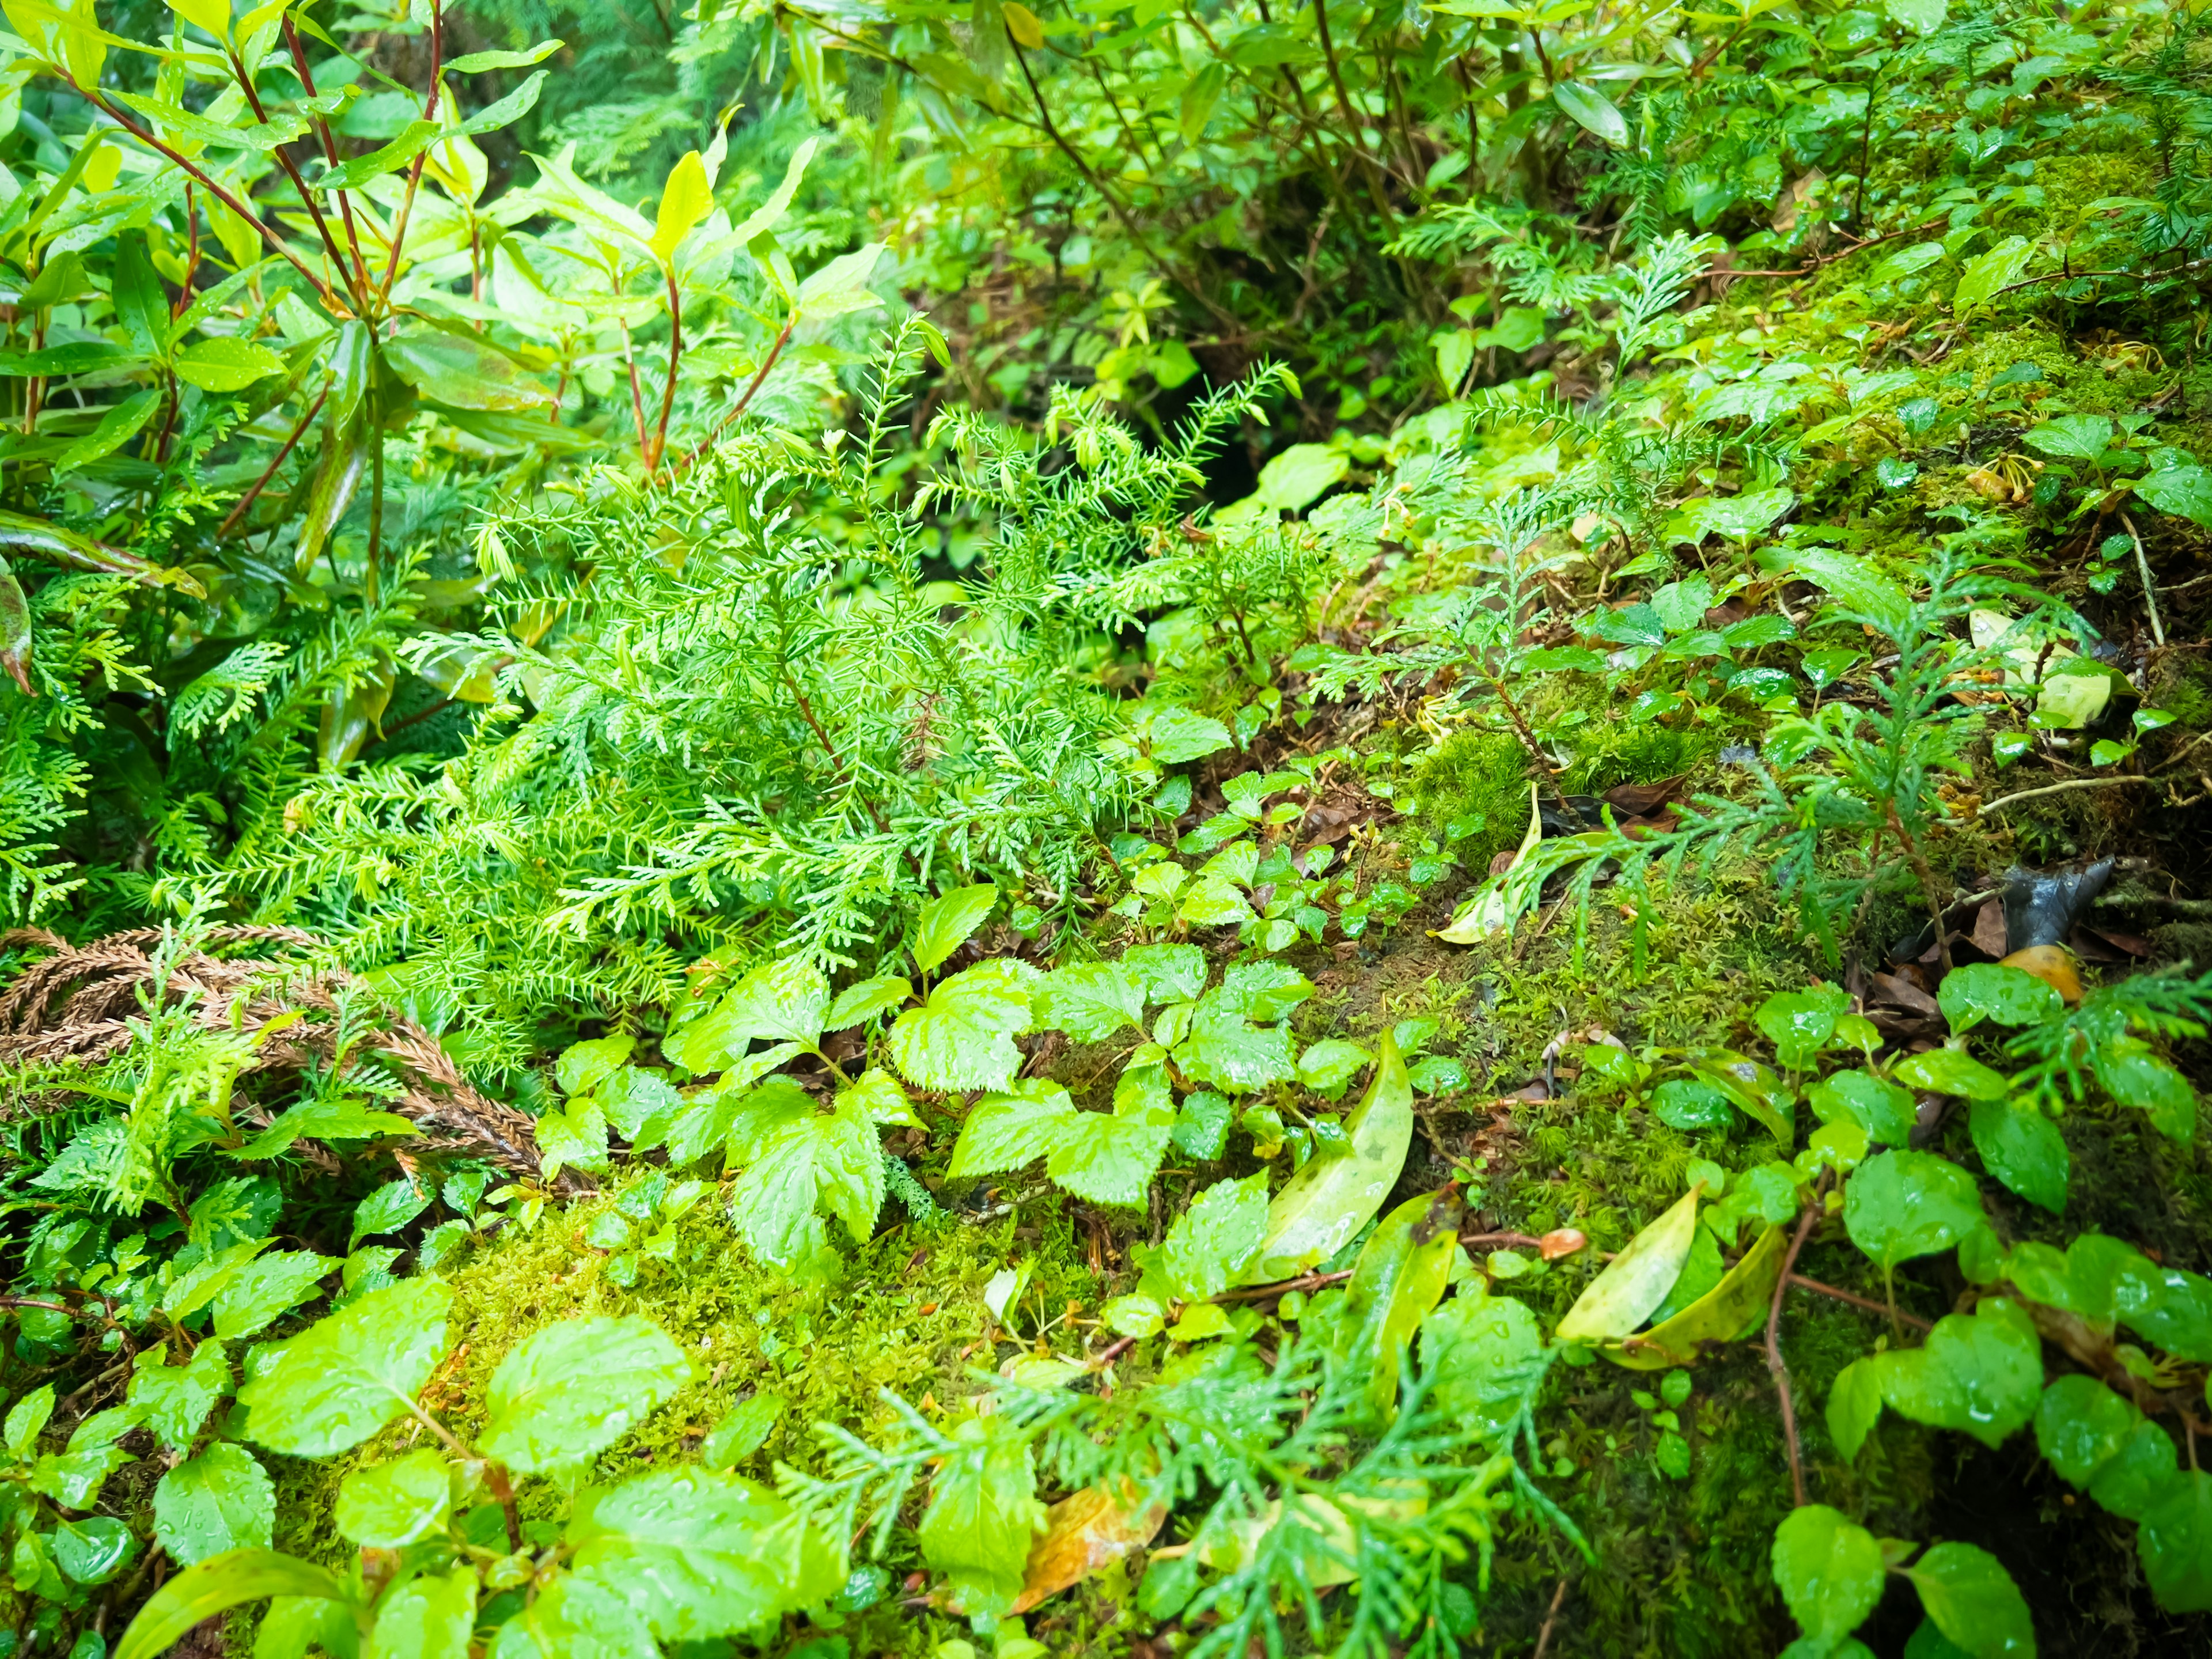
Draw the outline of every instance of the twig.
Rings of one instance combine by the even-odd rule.
[[[1933,1328],[1930,1322],[1892,1308],[1880,1302],[1793,1273],[1787,1276],[1786,1283],[1793,1287],[1808,1291],[1875,1312],[1893,1316],[1898,1321],[1924,1331]]]
[[[1802,1507],[1807,1499],[1791,1386],[1786,1364],[1779,1346],[1778,1325],[1784,1294],[1794,1275],[1795,1263],[1806,1241],[1822,1212],[1817,1196],[1814,1202],[1806,1206],[1785,1256],[1782,1272],[1771,1301],[1765,1334],[1766,1361],[1778,1393],[1793,1488],[1793,1506]]]
[[[2129,515],[2122,514],[2122,520],[2132,542],[2154,645],[2161,647],[2166,643],[2155,598],[2155,587],[2142,539]]]
[[[2156,782],[2155,779],[2141,775],[2117,774],[2105,776],[2071,779],[2005,796],[1994,802],[1984,804],[1977,809],[1977,816],[1986,816],[2018,802],[2076,789]]]
[[[1555,1589],[1545,1620],[1540,1631],[1534,1659],[1542,1659],[1550,1644],[1558,1617],[1562,1607],[1568,1584],[1568,1578],[1563,1575]]]
[[[228,539],[244,515],[252,506],[297,443],[327,398],[330,388],[326,386],[311,404],[265,469],[226,519],[217,532],[217,540]]]
[[[1235,1301],[1260,1300],[1286,1294],[1291,1291],[1316,1289],[1340,1283],[1352,1277],[1350,1269],[1340,1272],[1309,1273],[1294,1279],[1266,1285],[1243,1287],[1224,1291],[1212,1299],[1215,1303]]]

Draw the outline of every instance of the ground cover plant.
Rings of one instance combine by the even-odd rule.
[[[0,1645],[8,1654],[1012,1659],[1212,1656],[2169,1654],[2212,1640],[2212,1183],[2197,1119],[2212,1045],[2211,367],[2212,32],[2173,4],[1287,5],[1278,0],[654,6],[0,0]]]

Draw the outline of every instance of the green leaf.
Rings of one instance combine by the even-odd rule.
[[[2165,1496],[2178,1474],[2178,1459],[2172,1440],[2159,1425],[2148,1421],[2138,1421],[2122,1442],[2118,1451],[2092,1475],[2088,1490],[2093,1500],[2106,1510],[2126,1520],[2139,1521]]]
[[[1127,1025],[1141,1030],[1148,990],[1144,979],[1122,963],[1076,963],[1051,971],[1038,982],[1032,999],[1033,1017],[1037,1029],[1060,1029],[1079,1042],[1100,1042]]]
[[[1473,1285],[1464,1286],[1423,1322],[1420,1337],[1422,1357],[1436,1375],[1436,1407],[1493,1443],[1509,1437],[1527,1401],[1530,1382],[1541,1368],[1544,1341],[1534,1311],[1516,1297],[1487,1296]]]
[[[1132,1066],[1117,1083],[1115,1110],[1111,1116],[1091,1113],[1076,1113],[1047,1159],[1047,1176],[1065,1189],[1093,1203],[1136,1208],[1145,1205],[1152,1178],[1159,1169],[1176,1121],[1176,1108],[1161,1067]]]
[[[1947,1638],[1978,1659],[1997,1659],[1997,1656],[2020,1656],[2020,1659],[2032,1659],[2037,1649],[2027,1601],[1997,1559],[1974,1545],[1954,1541],[1934,1545],[1905,1572],[1918,1591],[1928,1616]]]
[[[359,1443],[404,1413],[444,1353],[452,1289],[435,1279],[416,1279],[374,1290],[301,1334],[264,1352],[264,1368],[239,1390],[240,1404],[246,1410],[244,1437],[278,1452],[303,1456],[329,1456]]]
[[[1881,1546],[1871,1533],[1826,1504],[1811,1504],[1793,1510],[1778,1528],[1771,1550],[1771,1566],[1776,1583],[1798,1626],[1815,1642],[1831,1641],[1850,1634],[1870,1614],[1883,1592],[1887,1568]]]
[[[73,1583],[88,1586],[103,1583],[115,1576],[136,1553],[138,1540],[122,1521],[112,1516],[94,1516],[58,1522],[51,1538],[54,1565]]]
[[[397,1231],[420,1215],[428,1206],[434,1195],[430,1188],[410,1176],[403,1176],[380,1188],[357,1206],[347,1249],[356,1249],[364,1238]]]
[[[1909,1091],[1887,1080],[1862,1070],[1834,1073],[1811,1085],[1807,1098],[1823,1123],[1845,1120],[1856,1122],[1872,1140],[1894,1146],[1905,1146],[1915,1123],[1914,1103]]]
[[[1970,1109],[1970,1133],[1988,1171],[2010,1190],[2057,1215],[2064,1212],[2071,1159],[2059,1127],[2033,1101],[1975,1100]]]
[[[912,951],[916,969],[927,975],[944,962],[979,928],[998,903],[998,889],[992,884],[981,884],[953,890],[924,905],[918,915]]]
[[[2196,463],[2153,470],[2136,483],[2136,495],[2163,512],[2190,520],[2202,527],[2212,528],[2212,472]]]
[[[1267,1181],[1264,1171],[1241,1180],[1221,1180],[1205,1190],[1176,1218],[1152,1263],[1159,1269],[1175,1298],[1187,1302],[1212,1298],[1232,1285],[1265,1240],[1267,1219]]]
[[[731,1162],[743,1170],[731,1191],[731,1212],[749,1247],[770,1261],[787,1266],[822,1248],[823,1237],[814,1214],[818,1204],[842,1221],[856,1243],[870,1237],[884,1195],[883,1155],[875,1113],[883,1098],[880,1088],[856,1086],[841,1094],[830,1111],[823,1111],[811,1095],[787,1080],[774,1079],[745,1098],[728,1139]]]
[[[1350,469],[1350,455],[1345,451],[1326,444],[1304,443],[1293,446],[1272,458],[1261,469],[1257,482],[1256,498],[1267,509],[1302,511],[1346,476]],[[1158,753],[1156,721],[1155,753]],[[1227,742],[1227,732],[1223,731],[1223,744]]]
[[[952,1445],[932,1484],[929,1502],[916,1532],[924,1560],[947,1576],[954,1605],[969,1615],[1003,1613],[1020,1593],[1032,1540],[1045,1526],[1044,1507],[1036,1498],[1034,1464],[1027,1435],[1005,1416],[994,1415],[963,1420],[951,1432]]]
[[[708,1469],[726,1470],[758,1451],[788,1407],[784,1396],[763,1390],[732,1408],[707,1436],[701,1447],[701,1461]]]
[[[1022,1058],[1012,1038],[1029,1028],[1030,988],[1039,975],[1036,969],[1013,958],[994,958],[977,963],[938,984],[922,1007],[907,1010],[892,1025],[888,1039],[891,1055],[909,1082],[931,1090],[1004,1089],[1011,1083]]]
[[[380,1599],[374,1638],[368,1651],[368,1659],[468,1659],[477,1614],[479,1584],[476,1571],[465,1565],[447,1575],[426,1574],[412,1578]]]
[[[1227,727],[1218,720],[1179,706],[1167,705],[1156,709],[1147,724],[1146,749],[1152,760],[1162,764],[1175,764],[1199,759],[1231,745],[1232,739]]]
[[[589,1462],[691,1379],[691,1366],[665,1332],[649,1319],[628,1316],[571,1319],[534,1334],[507,1355],[493,1375],[486,1395],[485,1426],[476,1442],[479,1451],[526,1474]]]
[[[1344,1247],[1376,1214],[1404,1167],[1413,1127],[1413,1090],[1392,1031],[1384,1031],[1378,1048],[1375,1074],[1364,1096],[1342,1126],[1351,1150],[1336,1156],[1317,1155],[1309,1158],[1270,1202],[1267,1237],[1247,1276],[1248,1282],[1264,1282],[1304,1272]]]
[[[1022,1079],[1006,1092],[983,1096],[969,1110],[947,1167],[949,1177],[965,1178],[1017,1169],[1052,1154],[1073,1134],[1079,1135],[1091,1115],[1078,1112],[1064,1087],[1042,1079]]]
[[[807,321],[817,321],[882,306],[882,301],[867,288],[884,251],[884,244],[872,243],[832,260],[813,272],[799,285],[793,306],[794,313]]]
[[[714,210],[714,196],[701,153],[692,149],[678,161],[665,183],[657,211],[656,225],[649,246],[659,259],[665,264],[683,241]]]
[[[1978,1101],[2002,1100],[2010,1088],[2005,1078],[1959,1048],[1941,1048],[1902,1056],[1891,1069],[1895,1080],[1909,1089],[1964,1097]]]
[[[1954,1033],[1964,1033],[1984,1018],[2006,1026],[2031,1026],[2062,1017],[2065,1004],[2057,990],[2046,981],[2021,969],[2000,963],[1974,963],[1958,966],[1944,977],[1938,992],[1938,1004]]]
[[[168,1365],[165,1344],[155,1344],[138,1354],[126,1398],[143,1411],[145,1425],[168,1448],[181,1452],[191,1446],[216,1402],[232,1391],[231,1367],[221,1340],[200,1342],[185,1365]]]
[[[1578,125],[1616,148],[1626,146],[1630,140],[1626,121],[1621,112],[1595,88],[1586,82],[1569,80],[1558,82],[1551,88],[1552,100]]]
[[[1249,1091],[1273,1082],[1291,1080],[1297,1075],[1288,1030],[1279,1025],[1255,1026],[1230,1006],[1212,1001],[1202,1005],[1194,1016],[1187,1036],[1174,1048],[1175,1064],[1192,1080],[1233,1093]]]
[[[1975,1229],[1988,1224],[1971,1176],[1956,1165],[1931,1153],[1891,1150],[1871,1158],[1851,1175],[1845,1187],[1844,1212],[1846,1229],[1854,1244],[1888,1272],[1905,1261],[1951,1249]]]
[[[174,362],[177,377],[206,392],[221,394],[237,391],[285,369],[284,360],[270,349],[254,342],[234,337],[216,337],[200,340],[185,348]]]
[[[1556,1340],[1595,1342],[1626,1336],[1642,1326],[1662,1304],[1686,1263],[1694,1237],[1699,1188],[1694,1188],[1642,1231],[1586,1287],[1555,1329]]]
[[[218,1441],[195,1457],[169,1470],[157,1485],[153,1499],[156,1540],[177,1562],[186,1566],[229,1551],[245,1549],[267,1550],[271,1541],[276,1506],[273,1483],[258,1461],[240,1447]]]
[[[1753,1015],[1756,1024],[1775,1046],[1778,1063],[1790,1070],[1802,1070],[1826,1046],[1835,1030],[1838,1018],[1850,1011],[1849,994],[1833,987],[1768,996]]]
[[[493,50],[466,54],[451,60],[443,66],[446,74],[471,74],[501,69],[524,68],[534,65],[563,47],[567,43],[560,39],[539,42],[526,51]]]
[[[2179,1473],[2166,1490],[2141,1516],[2136,1543],[2146,1579],[2160,1607],[2174,1613],[2194,1613],[2212,1611],[2212,1474],[2195,1469]]]
[[[341,1481],[333,1511],[333,1521],[340,1534],[366,1547],[396,1548],[419,1541],[443,1529],[453,1504],[451,1475],[442,1454],[422,1447],[391,1462],[350,1470]]]
[[[2139,1042],[2130,1040],[2093,1044],[2088,1060],[2100,1085],[2120,1104],[2142,1110],[2160,1133],[2184,1146],[2192,1144],[2197,1110],[2197,1093],[2186,1078]]]
[[[1380,1220],[1356,1260],[1341,1308],[1342,1330],[1352,1335],[1354,1355],[1365,1356],[1370,1368],[1369,1407],[1384,1419],[1395,1413],[1403,1358],[1420,1326],[1443,1296],[1455,1260],[1462,1260],[1457,1237],[1466,1209],[1454,1189],[1449,1188],[1407,1200]]]
[[[3,1433],[9,1449],[20,1459],[31,1455],[46,1424],[50,1419],[57,1400],[54,1387],[49,1382],[24,1395],[9,1409],[0,1433]]]
[[[660,1659],[660,1650],[646,1623],[623,1596],[594,1577],[567,1573],[556,1577],[552,1583],[502,1624],[489,1659]]]
[[[2034,245],[2022,236],[2012,235],[1966,264],[1953,295],[1954,310],[1963,314],[1993,300],[1998,292],[2017,280],[2033,255]]]
[[[823,1018],[821,1029],[825,1031],[841,1030],[871,1021],[883,1013],[901,1006],[911,999],[914,991],[905,978],[886,975],[855,982],[837,995]]]
[[[107,456],[142,430],[161,405],[161,393],[151,388],[137,392],[107,409],[92,431],[75,441],[53,464],[57,474],[70,472]]]
[[[212,1300],[215,1335],[226,1340],[238,1340],[257,1334],[283,1313],[319,1294],[320,1280],[342,1265],[337,1258],[297,1251],[271,1253],[244,1265],[228,1278]]]
[[[556,1082],[563,1093],[571,1095],[588,1091],[625,1064],[635,1049],[637,1038],[627,1033],[572,1043],[557,1057],[554,1070]]]
[[[818,1040],[831,1003],[829,985],[820,970],[803,958],[787,958],[763,965],[738,981],[709,1014],[684,1027],[663,1048],[669,1058],[696,1074],[722,1070],[755,1039],[811,1045]]]
[[[1789,556],[1788,567],[1838,600],[1849,614],[1861,617],[1893,638],[1906,627],[1911,607],[1911,595],[1871,561],[1857,555],[1818,547],[1794,550]]]
[[[2023,434],[2023,442],[2039,453],[2064,459],[2095,460],[2109,448],[2114,428],[2111,420],[2103,415],[2075,414],[2041,422]]]
[[[2033,1322],[2017,1304],[2001,1298],[1983,1301],[1972,1315],[1948,1315],[1936,1323],[1923,1348],[1887,1352],[1879,1358],[1883,1395],[1887,1406],[1915,1421],[1966,1432],[1994,1448],[2031,1420],[2039,1403],[2043,1382],[2040,1341]]]
[[[1846,1463],[1853,1462],[1878,1419],[1883,1403],[1881,1355],[1852,1361],[1839,1372],[1832,1388],[1826,1410],[1826,1421],[1832,1442]]]
[[[749,1481],[696,1468],[657,1471],[608,1490],[586,1493],[566,1534],[576,1574],[618,1596],[665,1643],[702,1641],[759,1631],[788,1612],[823,1602],[841,1588],[845,1575],[839,1552],[785,1501]]]
[[[264,1548],[231,1551],[194,1564],[167,1581],[141,1607],[116,1649],[113,1659],[156,1659],[195,1626],[237,1606],[273,1596],[305,1596],[350,1603],[351,1597],[343,1581],[320,1566]]]
[[[2063,1478],[2077,1488],[2087,1486],[2098,1472],[2118,1454],[2142,1415],[2135,1404],[2087,1375],[2074,1374],[2057,1378],[2044,1391],[2034,1417],[2035,1434],[2040,1453]]]
[[[514,360],[475,339],[426,325],[416,325],[405,330],[381,346],[385,359],[399,377],[430,401],[466,410],[550,412],[556,408],[552,393],[524,371]]]

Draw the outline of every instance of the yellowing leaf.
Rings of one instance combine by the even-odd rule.
[[[1006,0],[1001,9],[1007,31],[1019,46],[1030,51],[1040,50],[1043,45],[1043,32],[1041,21],[1032,11],[1015,0]]]
[[[699,151],[688,152],[673,167],[664,187],[650,247],[663,264],[668,261],[682,241],[713,211],[713,191]]]
[[[1164,1504],[1138,1510],[1139,1491],[1132,1481],[1123,1480],[1116,1492],[1103,1486],[1085,1486],[1046,1510],[1046,1528],[1031,1547],[1021,1591],[1009,1611],[1018,1615],[1101,1568],[1143,1547],[1158,1531],[1167,1515]]]
[[[1471,945],[1510,927],[1514,916],[1504,896],[1504,882],[1512,869],[1526,859],[1540,841],[1542,834],[1538,785],[1529,785],[1530,812],[1528,827],[1505,872],[1489,879],[1447,927],[1435,935],[1445,943]]]
[[[1555,1329],[1558,1340],[1589,1342],[1625,1337],[1636,1330],[1662,1304],[1687,1260],[1695,1233],[1698,1188],[1695,1188],[1644,1231],[1592,1281]]]
[[[227,39],[231,14],[228,0],[169,0],[170,7],[178,15],[219,40]]]

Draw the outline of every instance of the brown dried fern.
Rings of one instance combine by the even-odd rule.
[[[165,987],[170,1006],[189,1005],[198,1023],[210,1030],[236,1027],[252,1036],[281,1021],[255,1045],[247,1071],[295,1069],[333,1063],[337,1051],[338,996],[359,983],[339,969],[263,957],[217,957],[212,951],[254,944],[310,951],[320,943],[307,932],[280,927],[211,927],[170,966]],[[134,929],[75,945],[46,930],[26,927],[0,934],[0,951],[29,947],[51,952],[21,969],[0,997],[0,1065],[76,1060],[94,1064],[122,1053],[134,1039],[127,1019],[155,976],[153,952],[165,939],[160,929]],[[531,1116],[482,1094],[468,1083],[430,1033],[386,1007],[378,1030],[357,1050],[386,1061],[405,1091],[386,1107],[417,1125],[420,1138],[408,1144],[409,1152],[457,1152],[485,1159],[518,1176],[536,1178],[540,1169]],[[0,1118],[39,1109],[37,1100],[0,1101]],[[557,1185],[568,1191],[586,1190],[586,1183],[565,1170]]]

